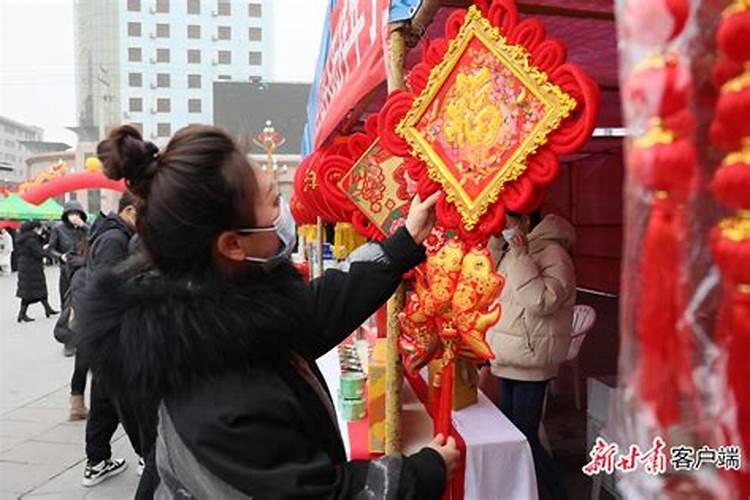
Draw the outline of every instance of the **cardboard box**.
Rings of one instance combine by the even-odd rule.
[[[462,359],[457,359],[454,374],[453,403],[453,410],[459,410],[477,403],[478,397],[477,393],[479,380],[479,374],[475,364]],[[437,390],[434,386],[434,378],[437,372],[440,368],[440,360],[434,360],[428,364],[429,396],[430,405],[434,403]]]
[[[371,359],[368,364],[368,391],[367,410],[369,418],[369,449],[370,453],[385,453],[385,399],[386,379],[385,375],[386,353],[386,339],[380,338],[375,341]]]

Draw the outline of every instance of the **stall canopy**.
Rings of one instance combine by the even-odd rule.
[[[10,220],[44,219],[44,211],[41,207],[33,205],[25,201],[19,196],[16,194],[12,194],[0,201],[0,219]]]

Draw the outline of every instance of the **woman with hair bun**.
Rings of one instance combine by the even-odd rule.
[[[413,202],[404,228],[377,246],[378,261],[354,262],[347,273],[331,269],[309,285],[303,281],[288,259],[296,240],[294,220],[276,185],[238,148],[234,140],[218,128],[196,125],[178,131],[163,150],[144,140],[134,128],[125,126],[113,130],[97,149],[107,177],[125,180],[130,191],[139,197],[137,225],[145,261],[132,261],[96,277],[85,291],[78,309],[84,346],[97,352],[91,369],[112,391],[161,401],[155,463],[161,480],[155,498],[427,498],[439,498],[459,453],[452,439],[439,438],[413,456],[390,455],[374,461],[347,462],[331,397],[314,360],[342,341],[393,294],[403,274],[424,260],[423,242],[433,226],[435,197]]]

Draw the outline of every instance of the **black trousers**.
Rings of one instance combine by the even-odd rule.
[[[157,430],[157,408],[155,404],[137,404],[125,397],[111,398],[103,384],[93,377],[91,387],[91,403],[86,428],[86,453],[89,463],[94,464],[111,458],[111,441],[119,423],[121,423],[136,453],[145,459],[149,456],[154,447]]]
[[[44,308],[46,313],[52,310],[52,308],[49,303],[47,297],[42,298],[44,299],[33,300],[29,300],[21,299],[20,304],[19,317],[26,316],[29,306],[34,303],[41,302]]]
[[[85,391],[89,366],[88,360],[80,350],[76,350],[74,370],[71,380],[71,395],[84,395]]]
[[[537,476],[553,500],[567,500],[568,498],[563,480],[553,459],[542,445],[539,436],[539,427],[542,415],[544,400],[548,381],[522,381],[500,378],[500,409],[505,415],[526,437],[530,446]]]

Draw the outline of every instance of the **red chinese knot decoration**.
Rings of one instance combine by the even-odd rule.
[[[497,0],[489,6],[473,6],[467,11],[457,11],[446,22],[447,39],[432,40],[425,49],[422,62],[415,66],[409,76],[410,92],[393,92],[381,112],[378,129],[381,143],[394,154],[408,157],[407,170],[423,199],[439,189],[446,193],[437,208],[438,222],[447,229],[454,229],[466,243],[481,243],[503,228],[505,208],[520,212],[530,212],[541,204],[547,186],[559,172],[557,155],[577,151],[591,135],[598,109],[598,87],[578,66],[565,63],[565,49],[558,41],[546,40],[543,26],[535,19],[519,20],[515,3]]]

